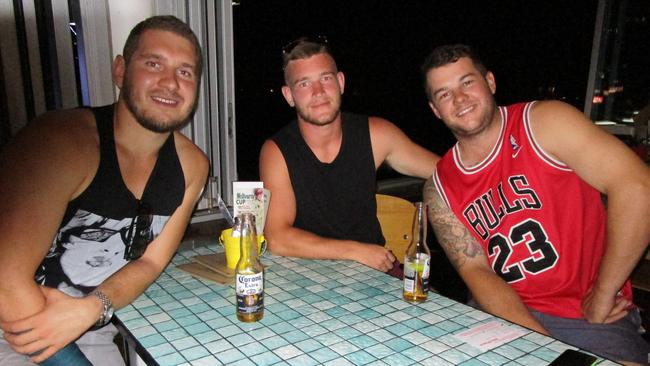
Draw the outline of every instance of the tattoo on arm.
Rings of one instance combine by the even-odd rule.
[[[435,232],[437,239],[453,266],[458,270],[470,259],[484,255],[483,251],[480,245],[463,224],[458,219],[447,205],[438,192],[430,177],[425,184],[424,189],[424,201],[428,208],[428,218]]]

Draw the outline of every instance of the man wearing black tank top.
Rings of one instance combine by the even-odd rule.
[[[269,248],[274,254],[307,258],[353,260],[382,271],[390,271],[396,258],[383,246],[384,240],[376,216],[375,189],[375,175],[378,167],[384,162],[402,174],[424,178],[430,176],[439,157],[414,143],[397,127],[385,119],[342,113],[340,109],[345,78],[339,70],[326,44],[319,41],[300,38],[283,49],[285,85],[281,88],[287,103],[296,109],[298,118],[264,143],[260,155],[260,177],[272,194],[265,230]]]
[[[194,34],[186,24],[170,15],[148,18],[136,26],[127,39],[123,53],[114,60],[112,70],[114,83],[121,89],[117,104],[100,108],[67,110],[47,113],[29,124],[8,144],[0,157],[0,325],[5,334],[0,337],[0,364],[22,365],[45,364],[81,364],[79,358],[56,359],[68,349],[80,349],[93,365],[117,365],[124,364],[111,339],[117,331],[109,322],[113,309],[122,308],[138,297],[162,272],[177,249],[206,180],[209,165],[206,155],[178,130],[189,122],[195,109],[202,66],[201,48]]]

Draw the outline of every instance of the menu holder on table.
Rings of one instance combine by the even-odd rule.
[[[256,219],[256,233],[259,235],[263,234],[264,227],[270,199],[271,192],[267,189],[263,189],[263,182],[259,181],[249,182],[251,181],[235,181],[232,183],[234,200],[233,207],[233,213],[235,217],[242,213],[252,213]]]

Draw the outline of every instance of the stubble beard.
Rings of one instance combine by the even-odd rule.
[[[127,108],[131,113],[139,124],[146,129],[158,133],[165,133],[178,130],[186,126],[191,120],[190,118],[196,109],[198,97],[194,102],[192,107],[186,115],[179,118],[166,121],[162,121],[152,116],[147,115],[146,111],[140,108],[135,101],[136,98],[132,95],[132,90],[129,79],[125,78],[121,92]]]
[[[302,107],[297,104],[295,106],[296,111],[299,117],[306,122],[313,125],[318,126],[324,126],[328,125],[332,123],[339,117],[340,113],[340,102],[332,101],[332,111],[325,116],[318,118],[308,113],[307,108]]]
[[[462,121],[455,123],[456,127],[452,126],[450,128],[454,134],[458,137],[464,137],[466,138],[475,136],[480,134],[489,128],[494,117],[496,112],[496,104],[492,103],[483,107],[479,119],[479,128],[470,130],[463,127]]]

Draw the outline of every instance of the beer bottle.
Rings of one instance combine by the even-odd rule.
[[[254,322],[262,319],[264,308],[264,270],[259,260],[256,230],[255,225],[255,216],[251,213],[244,213],[239,215],[240,219],[240,258],[235,269],[236,273],[235,277],[236,297],[236,312],[239,320],[245,322]]]
[[[404,280],[403,297],[405,301],[415,303],[424,302],[427,298],[430,267],[430,252],[426,242],[427,222],[426,211],[422,202],[415,203],[416,209],[413,221],[412,230],[411,241],[405,253],[404,268]]]
[[[234,220],[232,230],[232,237],[240,237],[241,227],[241,216],[238,216],[234,218]]]

